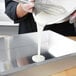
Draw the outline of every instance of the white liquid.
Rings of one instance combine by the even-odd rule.
[[[41,29],[38,23],[37,23],[38,35],[38,55],[40,55],[41,45],[41,34],[43,30],[42,26]]]
[[[43,30],[43,27],[39,27],[41,26],[37,23],[38,35],[38,55],[33,56],[32,59],[34,62],[40,62],[45,60],[45,58],[42,54],[41,56],[41,34]]]
[[[57,23],[58,21],[60,21],[61,18],[60,17],[62,16],[60,16],[61,13],[64,12],[63,9],[59,9],[59,11],[57,11],[57,9],[54,9],[55,8],[51,9],[52,11],[51,12],[49,10],[50,14],[47,14],[46,12],[40,12],[39,13],[35,15],[34,13],[33,15],[36,22],[37,23],[37,29],[38,29],[38,55],[33,56],[32,58],[34,62],[40,62],[45,60],[45,57],[43,55],[42,56],[40,52],[41,52],[41,49],[40,48],[41,48],[41,33],[42,33],[43,29],[46,24],[53,24],[53,23]],[[38,24],[38,23],[40,23]],[[60,18],[60,19],[59,18]],[[39,25],[40,24],[40,25]]]

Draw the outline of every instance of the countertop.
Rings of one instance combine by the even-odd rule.
[[[76,36],[69,36],[69,38],[76,41]]]
[[[76,76],[76,67],[73,67],[73,68],[63,71],[62,72],[51,75],[48,76]]]
[[[65,70],[61,72],[51,75],[48,76],[76,76],[76,67],[73,67],[73,68]],[[69,38],[75,40],[76,42],[76,36],[69,36]]]

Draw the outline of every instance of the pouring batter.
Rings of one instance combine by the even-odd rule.
[[[20,34],[33,32],[37,32],[37,29],[36,22],[35,22],[32,14],[33,10],[34,4],[25,4],[16,2],[12,0],[5,0],[5,12],[10,18],[11,19],[15,22],[13,23],[19,23],[19,32],[18,33]],[[73,24],[71,24],[70,25],[69,20],[67,20],[61,23],[54,24],[51,26],[46,26],[45,25],[44,30],[52,30],[63,35],[68,36],[75,36],[76,34],[76,32],[75,32]],[[31,3],[34,3],[34,0],[30,0]],[[27,9],[27,11],[23,9],[23,8]],[[73,0],[72,1],[73,3]],[[67,4],[68,6],[68,3]]]

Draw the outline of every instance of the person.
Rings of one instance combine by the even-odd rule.
[[[67,22],[56,24],[51,25],[53,26],[46,26],[44,30],[46,29],[49,30],[50,29],[62,35],[67,36],[76,36],[76,32],[74,26],[74,24],[70,24],[69,21],[65,21]]]
[[[34,0],[30,0],[30,3],[29,4],[25,4],[19,3],[15,1],[11,0],[5,0],[5,12],[8,16],[9,17],[15,22],[13,23],[19,23],[19,32],[17,33],[21,34],[25,33],[36,32],[37,30],[36,24],[33,18],[32,13],[34,5],[33,1],[34,3]],[[30,63],[28,60],[28,58],[22,57],[23,58],[16,59],[17,66],[20,67],[26,65]],[[15,66],[14,63],[13,66]]]
[[[37,32],[37,28],[36,23],[34,19],[32,14],[34,5],[34,0],[29,0],[31,1],[27,4],[19,3],[15,1],[11,0],[5,0],[5,12],[14,22],[15,23],[19,23],[19,32],[18,33],[20,34],[33,32]],[[44,28],[44,30],[51,30],[66,36],[75,36],[76,34],[75,30],[74,29],[74,25],[69,23],[68,19],[67,21],[66,21],[62,23],[54,24],[50,26],[51,25],[46,25]],[[21,61],[23,60],[21,59],[17,61],[19,62],[17,63],[22,63],[20,64],[19,65],[23,64],[21,65],[23,65],[25,64]],[[27,64],[28,64],[28,63],[26,60]]]
[[[34,0],[30,0],[30,3],[29,4],[25,4],[19,3],[15,1],[11,0],[5,0],[5,12],[13,21],[14,19],[14,23],[19,23],[19,32],[18,33],[20,34],[25,33],[36,32],[37,31],[37,27],[32,14],[34,5]],[[45,26],[44,30],[52,30],[63,35],[68,36],[75,36],[76,34],[75,30],[74,29],[74,25],[69,23],[68,19],[67,21],[66,21],[62,23],[53,24],[52,26]]]
[[[32,13],[34,5],[33,1],[34,3],[34,0],[29,0],[31,1],[27,4],[18,3],[18,2],[11,0],[5,0],[5,12],[13,21],[14,19],[14,23],[19,23],[19,32],[18,33],[20,34],[25,33],[36,32],[37,30],[36,24],[33,18]]]

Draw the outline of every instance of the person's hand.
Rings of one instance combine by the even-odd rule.
[[[76,11],[72,14],[71,15],[69,21],[71,23],[75,23],[76,21]]]
[[[26,12],[32,13],[33,11],[34,4],[34,0],[29,0],[29,2],[25,4],[21,4],[22,9]]]
[[[32,13],[33,11],[34,4],[34,0],[29,0],[29,2],[25,4],[21,3],[18,4],[16,10],[17,17],[20,18],[28,14],[28,13]]]

